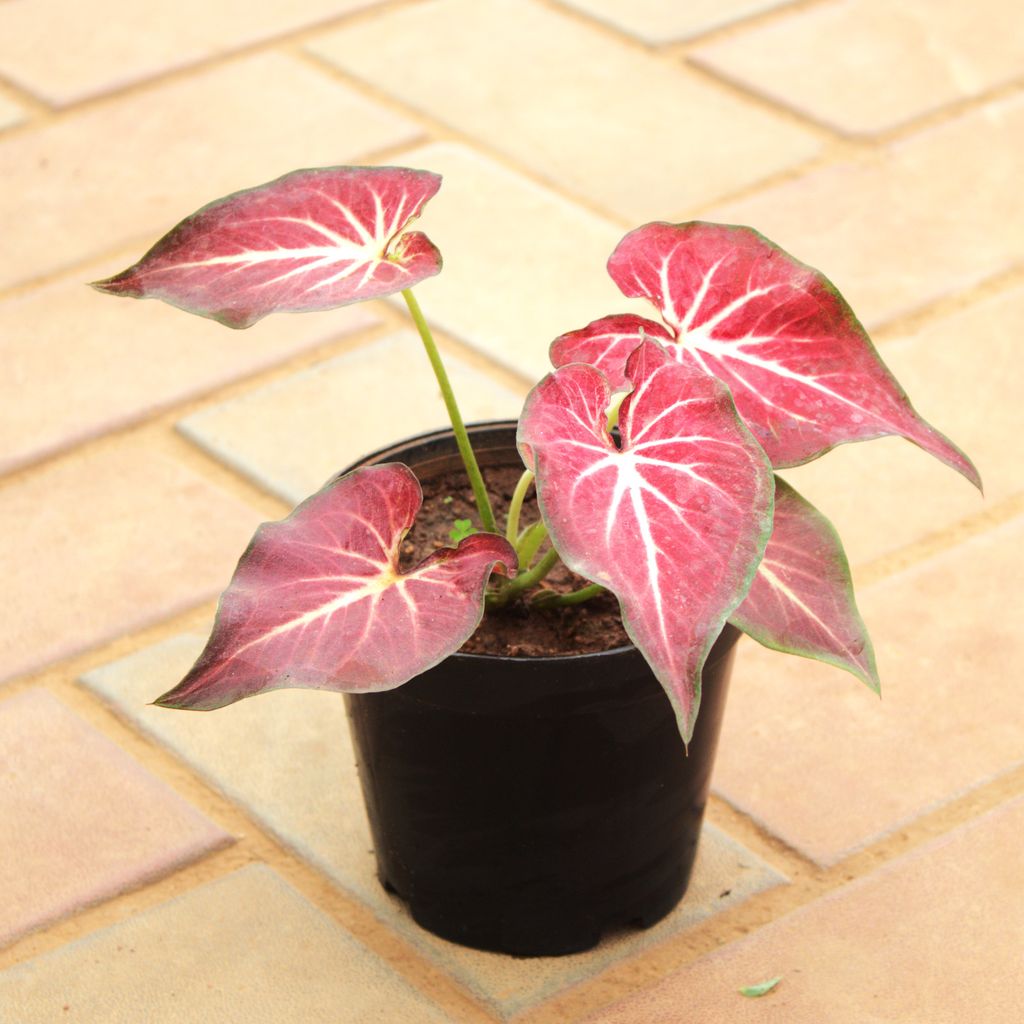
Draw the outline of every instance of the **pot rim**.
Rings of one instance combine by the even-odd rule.
[[[536,656],[508,655],[481,653],[468,653],[458,650],[447,656],[473,663],[513,662],[541,665],[568,661],[585,662],[611,658],[644,658],[637,647],[631,643],[603,651]],[[338,477],[363,466],[377,464],[383,461],[390,461],[387,457],[411,446],[430,444],[454,437],[451,426],[431,429],[391,443],[364,455],[341,471]],[[737,640],[741,632],[727,621],[708,655],[706,665],[713,665],[727,655],[735,640],[726,644],[720,643],[734,630]],[[496,419],[470,422],[465,425],[470,436],[504,428],[518,430],[518,419]],[[716,657],[712,658],[716,647],[720,650]]]

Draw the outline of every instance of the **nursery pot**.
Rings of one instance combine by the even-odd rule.
[[[413,918],[424,928],[448,940],[481,949],[528,956],[569,954],[593,947],[606,929],[652,925],[674,908],[684,894],[693,867],[738,631],[728,625],[712,650],[703,672],[702,699],[695,733],[686,753],[670,701],[633,645],[598,653],[530,658],[457,653],[402,686],[387,692],[345,695],[381,883],[406,901]],[[423,480],[462,468],[451,431],[436,431],[374,453],[358,465],[403,461]],[[514,422],[470,426],[480,466],[519,465]]]

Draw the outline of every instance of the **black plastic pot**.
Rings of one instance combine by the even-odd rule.
[[[407,901],[414,920],[443,938],[476,948],[527,956],[568,954],[594,947],[605,930],[628,925],[648,927],[672,910],[684,894],[695,856],[722,716],[737,630],[727,626],[708,659],[696,732],[686,755],[669,700],[635,647],[621,647],[603,653],[540,658],[504,657],[458,653],[394,691],[345,696],[381,882]],[[375,453],[359,464],[404,461],[424,480],[460,467],[451,432],[438,431]],[[513,424],[481,424],[469,429],[483,466],[519,464]]]

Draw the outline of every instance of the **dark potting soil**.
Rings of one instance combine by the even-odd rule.
[[[532,657],[600,652],[630,643],[621,624],[618,602],[611,594],[605,593],[582,604],[542,611],[531,609],[521,600],[502,609],[488,610],[476,632],[462,648],[463,652]],[[402,569],[408,569],[440,547],[455,546],[449,535],[456,519],[468,519],[480,528],[471,489],[464,475],[448,474],[423,482],[424,502],[413,528],[407,536],[402,549]],[[495,467],[482,470],[499,526],[506,522],[508,505],[522,471],[520,467]],[[586,585],[587,581],[575,575],[560,564],[545,578],[544,587],[565,594]],[[519,517],[521,529],[539,518],[532,488]]]

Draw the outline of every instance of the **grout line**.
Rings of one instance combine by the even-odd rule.
[[[168,233],[182,220],[197,211],[176,212],[170,209],[164,224],[150,229],[141,229],[139,233],[108,248],[93,251],[84,257],[27,278],[6,284],[0,283],[0,303],[24,297],[40,289],[79,276],[83,287],[87,287],[96,272],[102,273],[106,264],[117,261],[123,266],[130,266],[142,257],[164,234]],[[362,164],[378,165],[428,140],[423,135],[370,150],[364,150],[352,159]],[[258,183],[240,183],[239,188],[246,188]]]
[[[938,531],[920,538],[896,551],[885,554],[854,569],[858,589],[862,590],[930,560],[1007,523],[1024,513],[1024,492],[1020,492],[994,505],[989,505],[980,511]]]
[[[536,186],[556,195],[562,200],[620,227],[632,226],[629,220],[588,197],[576,193],[562,183],[519,161],[513,156],[438,119],[424,109],[409,104],[373,84],[360,79],[315,53],[302,49],[296,51],[295,55],[346,86],[359,90],[376,103],[406,118],[417,121],[428,135],[431,142],[443,142],[460,144],[497,164],[504,170],[526,179]],[[407,151],[424,143],[404,144],[401,151]]]
[[[235,838],[235,843],[206,855],[157,880],[111,898],[38,931],[0,952],[0,970],[112,925],[252,863],[266,863],[316,907],[331,917],[340,928],[387,962],[402,977],[438,1005],[470,1024],[491,1024],[495,1019],[449,976],[397,932],[379,922],[371,909],[286,845],[182,759],[100,697],[64,674],[47,688],[119,748],[177,792],[186,801]]]
[[[667,44],[675,48],[677,55],[682,55],[691,48],[732,38],[777,22],[783,22],[800,12],[830,5],[834,0],[780,0],[777,4],[768,8],[753,12],[686,38]]]
[[[873,341],[881,345],[901,340],[949,317],[995,299],[1024,284],[1024,262],[990,276],[973,285],[963,287],[950,294],[927,302],[922,305],[884,321],[869,332]]]
[[[793,859],[766,857],[762,843],[750,843],[751,828],[768,839],[768,846],[786,846],[723,801],[712,798],[708,819],[788,875],[790,883],[776,886],[716,914],[636,956],[615,962],[598,976],[554,996],[540,1006],[515,1018],[516,1024],[569,1024],[652,987],[665,977],[694,962],[842,889],[849,883],[866,877],[902,856],[913,853],[954,830],[967,825],[1005,803],[1024,794],[1024,766],[1019,766],[921,816],[831,867],[822,868],[796,854]]]
[[[383,315],[381,323],[334,336],[319,344],[230,380],[199,389],[186,397],[169,401],[150,411],[126,416],[123,422],[77,439],[58,449],[43,453],[12,468],[0,478],[0,492],[52,467],[61,465],[85,453],[96,453],[132,440],[142,440],[164,449],[174,441],[161,438],[182,438],[175,428],[179,420],[210,407],[243,395],[345,353],[372,344],[390,330]],[[246,492],[245,500],[267,502],[268,494],[258,489]],[[233,488],[224,480],[222,487]]]
[[[53,106],[38,98],[33,98],[41,113],[49,115],[46,121],[60,121],[72,118],[84,111],[115,102],[122,98],[154,91],[165,85],[205,72],[214,68],[234,64],[256,55],[271,52],[322,33],[334,31],[385,11],[421,3],[425,0],[390,0],[390,3],[367,7],[333,16],[270,36],[217,52],[201,53],[178,64],[173,64],[120,85],[102,86],[101,90],[66,102],[55,101]],[[19,94],[23,91],[7,79],[0,77],[0,83],[17,90]]]
[[[825,143],[842,141],[848,144],[861,142],[858,137],[851,137],[835,127],[789,105],[782,100],[762,92],[755,86],[695,57],[687,55],[683,59],[686,67],[709,83],[713,83],[748,105],[754,106],[766,113],[784,119],[793,126],[815,135]]]
[[[820,153],[794,165],[780,169],[755,181],[724,192],[683,209],[679,220],[703,220],[708,212],[722,206],[741,201],[810,176],[819,172],[841,164],[853,155],[848,147],[838,140],[825,145]],[[855,155],[862,159],[867,155],[862,152]]]
[[[907,120],[870,136],[873,141],[884,147],[896,146],[921,133],[970,114],[985,107],[1016,97],[1024,93],[1024,76],[1000,83],[973,95],[958,98],[942,105],[913,116]],[[863,138],[867,136],[849,136],[853,138]]]
[[[1018,78],[991,87],[974,95],[956,98],[929,110],[911,116],[895,125],[875,131],[848,130],[838,124],[831,123],[813,112],[792,106],[786,98],[760,91],[757,85],[735,76],[730,71],[720,68],[696,55],[684,58],[688,66],[762,107],[786,115],[788,119],[828,139],[844,142],[847,146],[883,150],[990,104],[1015,96],[1024,90],[1024,79]]]
[[[23,128],[33,123],[39,118],[51,114],[51,109],[48,105],[28,91],[20,86],[12,79],[4,74],[0,74],[0,96],[4,97],[23,110],[25,114],[25,119],[8,126],[0,131],[4,133]]]

